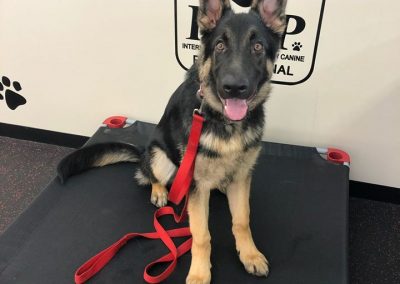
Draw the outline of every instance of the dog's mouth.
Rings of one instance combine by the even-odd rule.
[[[224,107],[224,113],[225,117],[232,121],[239,121],[243,120],[246,116],[248,112],[249,108],[249,104],[251,100],[255,97],[255,94],[250,97],[246,99],[230,98],[223,99],[220,95],[219,97]]]

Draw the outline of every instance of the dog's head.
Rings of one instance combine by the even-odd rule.
[[[236,14],[232,11],[229,0],[200,0],[198,19],[201,34],[202,50],[198,60],[199,78],[203,88],[204,98],[207,104],[216,111],[223,113],[226,118],[231,121],[239,121],[245,118],[247,114],[266,100],[270,91],[270,81],[273,71],[273,66],[279,46],[280,37],[285,28],[285,17],[284,12],[287,0],[253,0],[249,13]]]

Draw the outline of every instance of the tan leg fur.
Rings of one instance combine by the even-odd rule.
[[[246,271],[257,276],[267,276],[269,271],[268,266],[268,262],[264,255],[257,249],[254,243],[249,223],[250,212],[249,199],[251,178],[250,176],[246,178],[235,180],[230,186],[227,191],[227,196],[232,217],[232,229],[236,242],[236,248],[239,254],[239,258],[245,267]]]
[[[193,242],[191,251],[192,255],[192,259],[189,273],[186,279],[186,284],[208,284],[211,280],[211,264],[210,260],[211,250],[211,237],[208,228],[209,204],[210,190],[203,190],[197,189],[190,195],[188,209],[190,228],[192,234]]]

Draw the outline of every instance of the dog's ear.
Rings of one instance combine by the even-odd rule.
[[[200,4],[198,18],[198,25],[201,30],[211,30],[216,27],[217,23],[225,12],[230,8],[230,0],[200,0]]]
[[[287,0],[253,0],[251,7],[253,11],[257,12],[261,17],[264,23],[274,31],[281,34],[284,32],[286,25],[286,20],[285,11]]]

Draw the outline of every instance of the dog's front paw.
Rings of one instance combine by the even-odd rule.
[[[151,203],[156,206],[160,208],[165,206],[166,204],[167,206],[168,198],[168,193],[166,192],[153,192],[151,196]]]
[[[206,273],[202,275],[190,274],[188,275],[186,279],[186,284],[209,284],[211,281],[211,273]]]
[[[159,184],[153,184],[152,187],[151,198],[150,200],[152,204],[160,208],[165,206],[166,204],[167,206],[168,198],[168,193],[167,189],[163,186]]]
[[[268,266],[269,264],[266,258],[261,252],[257,251],[254,252],[246,254],[244,253],[239,255],[241,261],[245,267],[246,271],[251,274],[253,274],[257,276],[267,276],[269,272],[269,268]]]

